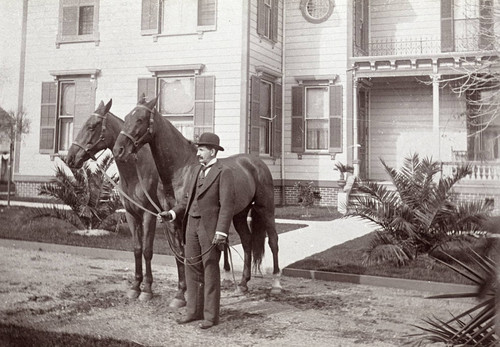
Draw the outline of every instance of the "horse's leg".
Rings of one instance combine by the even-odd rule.
[[[223,267],[224,271],[222,277],[223,277],[221,286],[223,287],[230,286],[232,283],[231,271],[231,267],[229,263],[229,256],[228,249],[229,245],[228,245],[224,248],[223,255]]]
[[[169,232],[171,237],[170,239],[171,241],[170,246],[172,247],[175,254],[177,268],[178,278],[178,288],[174,299],[170,302],[169,306],[173,308],[180,308],[186,306],[185,293],[187,288],[186,285],[185,270],[184,259],[183,234],[181,224],[181,218],[178,218],[171,226],[165,229],[168,234]]]
[[[143,290],[138,298],[142,301],[149,301],[153,296],[152,287],[153,279],[151,263],[153,255],[153,248],[156,226],[156,217],[149,213],[144,212],[143,217],[143,254],[145,262],[145,273]]]
[[[141,236],[142,232],[141,225],[137,218],[128,212],[126,212],[127,223],[132,234],[133,244],[133,249],[135,260],[135,276],[134,281],[132,286],[129,290],[127,294],[128,298],[134,299],[139,296],[141,291],[140,288],[143,279],[142,260],[142,240]]]
[[[236,230],[240,237],[244,253],[244,265],[241,282],[238,285],[238,290],[243,293],[248,291],[247,283],[251,278],[251,272],[252,250],[252,240],[250,230],[247,223],[247,218],[249,207],[233,217],[233,223]]]
[[[273,256],[273,280],[271,292],[273,294],[280,294],[282,290],[282,287],[280,283],[281,273],[279,266],[278,255],[279,248],[278,245],[278,236],[275,225],[274,206],[274,202],[270,199],[263,205],[254,205],[253,210],[253,219],[259,227],[265,228],[267,232],[269,246]],[[269,193],[264,196],[273,196]]]

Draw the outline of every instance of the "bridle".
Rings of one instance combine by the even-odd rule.
[[[136,108],[142,108],[147,110],[150,114],[148,127],[145,133],[140,137],[136,140],[132,135],[128,133],[123,130],[120,131],[120,134],[122,134],[128,138],[129,139],[130,139],[134,146],[134,149],[137,150],[139,146],[143,143],[144,138],[149,134],[153,134],[154,113],[154,109],[149,108],[146,106],[141,104],[137,104]]]
[[[97,160],[95,156],[92,152],[92,151],[101,141],[103,142],[105,141],[106,121],[107,118],[106,115],[101,115],[97,113],[94,113],[90,115],[93,115],[101,119],[102,119],[101,127],[101,131],[99,139],[93,144],[88,144],[87,147],[81,144],[76,141],[73,142],[74,145],[82,149],[91,159],[95,161]]]

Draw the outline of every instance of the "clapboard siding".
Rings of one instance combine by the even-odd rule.
[[[335,1],[335,8],[330,18],[323,23],[315,24],[308,22],[301,14],[299,0],[286,1],[286,16],[285,69],[286,73],[285,78],[286,87],[284,97],[284,115],[285,119],[284,134],[284,142],[286,162],[285,169],[285,178],[302,180],[323,181],[338,179],[338,172],[332,170],[335,162],[329,154],[304,154],[299,161],[296,153],[291,153],[291,87],[297,85],[296,76],[307,75],[339,75],[336,83],[345,86],[346,76],[347,25],[346,16],[346,8],[348,1]],[[345,152],[336,156],[337,159],[345,163]],[[344,118],[343,125],[345,135],[346,125]],[[345,99],[343,114],[345,119]],[[346,145],[344,137],[343,142],[343,149]],[[344,91],[344,97],[348,93]]]
[[[439,129],[439,147],[436,147],[436,140],[433,128],[433,103],[432,86],[423,84],[409,79],[405,81],[400,80],[389,82],[375,81],[370,93],[369,146],[369,165],[370,179],[388,179],[378,158],[383,159],[388,165],[398,167],[402,164],[404,158],[410,154],[415,153],[436,159],[449,160],[452,154],[452,150],[466,150],[466,128],[462,113],[465,109],[465,102],[463,98],[459,98],[447,88],[440,88]]]
[[[394,1],[376,0],[370,0],[370,31],[370,41],[376,41],[380,39],[397,40],[423,37],[428,38],[440,38],[440,1],[431,0],[423,1],[393,0]]]
[[[137,101],[137,78],[152,76],[146,66],[184,64],[205,64],[203,74],[215,76],[216,85],[215,122],[215,130],[220,136],[227,150],[222,154],[227,155],[239,152],[239,138],[234,129],[240,126],[242,62],[242,40],[243,32],[246,28],[244,18],[246,14],[240,1],[218,1],[217,30],[199,35],[160,36],[155,43],[151,36],[142,36],[140,32],[141,8],[141,1],[135,0],[112,1],[101,0],[99,11],[99,44],[87,43],[62,44],[57,49],[55,43],[58,27],[59,1],[47,0],[30,0],[28,4],[28,14],[25,91],[24,100],[26,111],[32,121],[31,135],[27,138],[22,148],[20,174],[25,175],[35,172],[39,175],[52,175],[54,163],[48,156],[38,154],[41,82],[54,80],[49,71],[55,70],[100,69],[101,73],[97,78],[96,101],[113,99],[112,112],[123,118],[133,108]],[[125,7],[128,11],[116,11],[119,2],[120,9]]]

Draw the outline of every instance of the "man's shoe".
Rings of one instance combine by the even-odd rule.
[[[207,320],[202,321],[199,325],[199,328],[202,329],[208,329],[214,326],[215,325],[216,325],[215,323]]]
[[[179,324],[186,324],[197,320],[201,320],[199,318],[189,317],[184,317],[177,320],[178,325]]]

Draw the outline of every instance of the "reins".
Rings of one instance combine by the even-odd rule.
[[[104,143],[105,139],[104,133],[106,129],[106,115],[101,115],[97,113],[90,114],[93,115],[103,120],[102,122],[101,129],[101,133],[99,138],[98,141],[91,145],[90,144],[86,147],[76,141],[73,142],[74,145],[82,149],[92,160],[97,161],[97,159],[94,154],[91,153],[91,150],[99,144],[99,142],[103,141]]]

